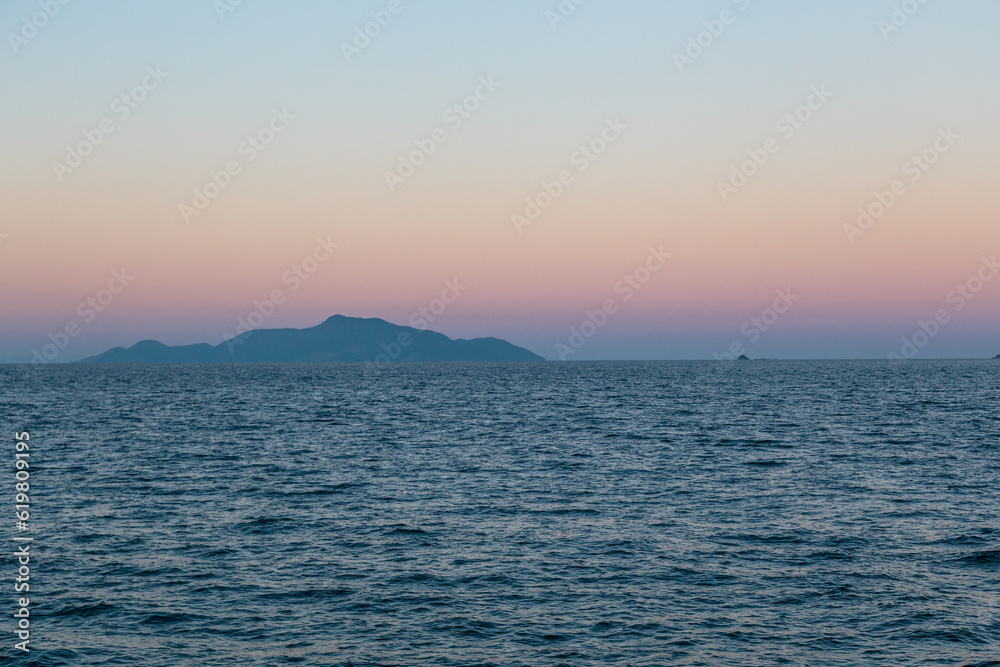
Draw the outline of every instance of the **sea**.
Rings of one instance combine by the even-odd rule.
[[[45,666],[119,665],[153,667],[256,665],[398,666],[909,665],[1000,666],[1000,361],[751,361],[747,362],[442,363],[273,365],[0,366],[0,494],[7,544],[0,565],[0,664]],[[29,546],[29,593],[15,592],[23,546]],[[17,472],[28,473],[27,508],[15,509]],[[27,619],[28,652],[15,647]]]

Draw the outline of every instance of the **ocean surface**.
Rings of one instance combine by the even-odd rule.
[[[413,665],[647,666],[656,665],[1000,665],[1000,362],[754,362],[723,365],[717,362],[337,365],[0,366],[0,453],[8,461],[0,495],[14,505],[14,431],[31,435],[31,652],[14,651],[15,559],[4,557],[0,663],[44,666]],[[7,552],[14,552],[14,507],[7,507]]]

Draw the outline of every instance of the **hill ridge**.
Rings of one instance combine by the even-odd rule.
[[[318,325],[302,329],[260,329],[252,330],[213,346],[207,343],[171,346],[152,339],[141,340],[130,347],[117,346],[95,356],[84,359],[77,363],[243,363],[344,362],[457,361],[544,361],[542,357],[499,338],[452,339],[438,332],[394,324],[379,318],[357,318],[334,314]]]

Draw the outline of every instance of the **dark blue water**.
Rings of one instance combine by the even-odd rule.
[[[416,364],[374,369],[356,365],[0,368],[0,454],[12,463],[15,430],[28,429],[32,438],[32,652],[11,662],[14,619],[4,611],[2,662],[42,665],[823,665],[1000,665],[1000,362],[752,362],[724,367],[714,363]],[[14,612],[14,558],[5,558],[0,577],[5,604]],[[0,485],[13,487],[12,464]],[[13,488],[0,493],[13,505]]]

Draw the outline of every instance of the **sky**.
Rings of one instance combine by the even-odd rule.
[[[967,358],[1000,355],[1000,126],[1000,4],[991,0],[846,0],[804,3],[800,0],[575,0],[389,1],[229,0],[115,1],[8,0],[0,4],[0,118],[0,362],[67,362],[151,337],[169,344],[220,343],[246,318],[265,328],[309,327],[336,313],[425,326],[457,339],[496,335],[551,359],[711,359],[739,353],[755,358]]]

